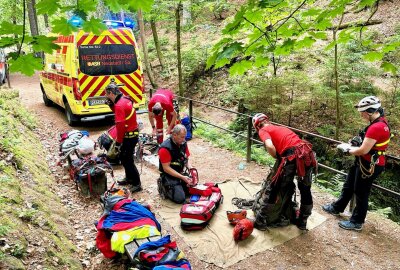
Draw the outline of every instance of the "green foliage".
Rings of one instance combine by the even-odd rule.
[[[207,62],[207,68],[219,68],[226,65],[231,65],[234,59],[235,64],[230,67],[230,73],[234,75],[243,74],[252,67],[249,62],[255,63],[259,66],[265,66],[270,63],[267,59],[275,56],[287,56],[298,50],[313,47],[317,40],[324,40],[328,37],[324,32],[338,27],[337,22],[352,10],[355,5],[362,9],[366,7],[372,7],[370,12],[374,12],[378,0],[360,0],[356,1],[348,0],[332,0],[323,7],[314,5],[314,1],[291,0],[287,1],[277,1],[247,1],[226,26],[222,32],[223,36],[219,42],[214,45],[212,53]],[[364,36],[365,43],[370,44],[370,51],[364,53],[364,59],[371,61],[379,61],[390,51],[394,51],[400,44],[394,41],[381,44],[373,39]],[[328,44],[326,48],[331,49],[335,44],[346,45],[362,33],[364,29],[355,23],[349,24],[342,30],[338,32],[337,40]],[[394,67],[386,63],[381,67],[394,72]]]
[[[10,249],[3,249],[0,253],[0,258],[7,258],[1,262],[6,269],[22,265],[20,269],[24,269],[21,261],[26,255],[27,240],[33,232],[38,238],[46,238],[50,240],[49,246],[57,247],[57,256],[64,259],[66,269],[82,269],[81,264],[77,258],[73,244],[64,234],[65,228],[59,228],[60,224],[69,225],[65,218],[65,210],[59,202],[59,198],[54,194],[50,188],[54,184],[46,163],[45,159],[38,159],[38,155],[45,156],[39,140],[32,131],[34,125],[30,125],[36,122],[31,113],[22,107],[18,98],[18,91],[0,89],[0,151],[2,157],[0,163],[0,237],[6,236]],[[54,269],[45,262],[51,262],[53,258],[45,253],[40,253],[44,262],[43,267],[47,269]],[[55,234],[58,242],[52,240]]]

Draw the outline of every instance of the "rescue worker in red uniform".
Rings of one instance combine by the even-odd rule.
[[[120,185],[125,185],[129,184],[132,185],[131,192],[138,192],[142,190],[139,172],[138,171],[134,163],[134,157],[133,155],[135,147],[138,141],[138,126],[135,107],[134,109],[134,103],[132,99],[122,94],[117,84],[113,80],[105,89],[106,96],[109,100],[108,103],[110,107],[115,114],[116,136],[116,147],[120,154],[120,159],[125,171],[125,178],[117,182]]]
[[[184,203],[187,195],[188,195],[188,186],[194,184],[192,178],[187,174],[185,174],[185,167],[190,171],[191,167],[189,160],[190,153],[185,139],[186,135],[186,129],[183,125],[179,124],[173,128],[171,136],[161,144],[158,152],[160,161],[159,166],[161,183],[158,184],[165,196],[174,202],[180,204]]]
[[[343,220],[339,222],[339,227],[349,230],[361,231],[367,214],[368,206],[368,200],[373,182],[384,170],[386,160],[385,153],[389,143],[391,135],[388,123],[384,116],[384,112],[379,99],[374,96],[369,96],[362,99],[355,107],[360,113],[362,118],[370,124],[359,135],[353,138],[347,148],[341,148],[343,151],[355,156],[355,163],[350,169],[343,187],[339,199],[335,202],[322,206],[323,210],[331,214],[336,216],[343,212],[352,198],[354,193],[356,200],[355,207],[349,220]]]
[[[148,107],[149,117],[149,121],[152,127],[153,135],[157,135],[157,141],[159,144],[163,142],[163,116],[165,111],[167,121],[168,125],[166,132],[166,134],[170,134],[172,129],[175,125],[178,117],[176,110],[174,108],[174,94],[171,90],[165,89],[158,89],[152,97],[149,102]]]
[[[275,165],[267,177],[270,186],[270,190],[269,196],[264,196],[265,200],[262,205],[256,216],[254,227],[260,230],[266,230],[268,225],[268,216],[271,211],[276,211],[277,193],[283,194],[282,198],[287,198],[291,202],[295,190],[294,177],[297,176],[301,200],[300,211],[299,215],[295,221],[295,223],[299,229],[306,230],[307,220],[311,213],[313,206],[313,201],[311,193],[312,174],[313,170],[317,165],[311,144],[301,139],[292,131],[288,128],[271,124],[268,117],[265,114],[259,113],[253,117],[253,126],[258,132],[260,138],[269,154],[276,159]],[[282,215],[286,211],[286,207],[292,207],[290,203],[285,203],[281,210]],[[278,220],[278,226],[288,225]]]

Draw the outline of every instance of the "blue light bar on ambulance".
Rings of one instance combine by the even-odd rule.
[[[124,22],[126,27],[133,29],[135,26],[135,22],[132,20],[128,18],[124,20],[126,21]]]
[[[102,22],[106,24],[108,28],[116,28],[125,27],[125,26],[124,22],[120,21],[109,20],[105,20]]]
[[[83,22],[82,18],[78,17],[80,16],[75,15],[71,17],[68,21],[68,23],[76,27],[81,27]]]

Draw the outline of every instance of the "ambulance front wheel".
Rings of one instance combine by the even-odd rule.
[[[43,100],[45,105],[46,106],[48,107],[53,105],[53,103],[47,96],[44,90],[42,85],[40,85],[42,93]]]
[[[65,103],[65,110],[67,121],[70,126],[75,126],[78,122],[79,124],[79,117],[72,113],[71,109],[68,103]]]

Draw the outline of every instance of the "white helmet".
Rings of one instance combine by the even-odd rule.
[[[356,105],[355,106],[359,112],[363,112],[371,108],[375,110],[375,111],[379,109],[381,107],[381,103],[379,99],[375,96],[368,96],[360,100],[360,102]]]
[[[253,126],[257,131],[258,129],[258,127],[261,122],[265,120],[269,120],[268,116],[264,115],[266,114],[260,113],[258,113],[253,116],[252,121]]]

